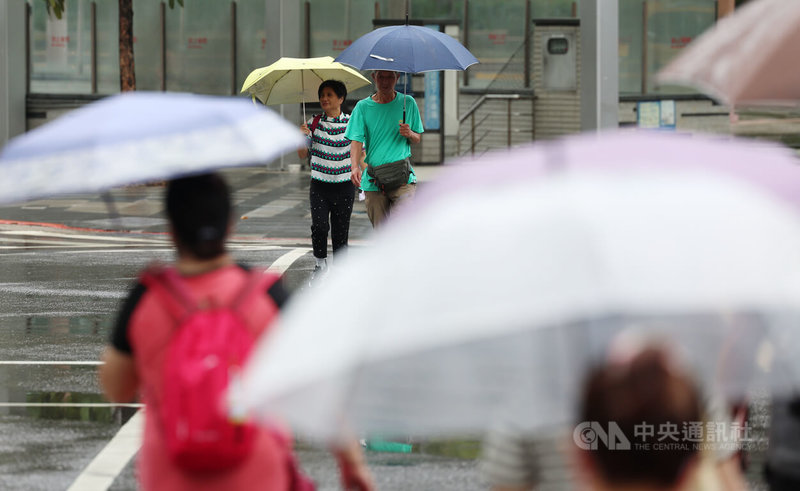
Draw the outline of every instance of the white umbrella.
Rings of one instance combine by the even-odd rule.
[[[0,202],[7,203],[61,194],[105,191],[112,187],[204,172],[223,167],[264,164],[285,153],[304,145],[304,137],[298,129],[272,111],[240,98],[154,92],[132,92],[108,97],[68,113],[53,121],[11,140],[0,153]]]
[[[259,345],[245,376],[246,404],[264,418],[279,414],[305,435],[333,439],[343,432],[424,435],[483,430],[497,411],[515,407],[533,426],[559,422],[568,417],[582,371],[601,352],[611,335],[629,327],[660,334],[681,345],[697,374],[708,382],[723,363],[722,342],[730,342],[733,325],[738,329],[750,313],[773,315],[798,312],[800,305],[800,217],[790,195],[800,196],[800,176],[789,151],[768,145],[636,133],[582,137],[500,153],[452,169],[420,193],[418,202],[378,234],[373,244],[336,268],[322,288],[310,291],[292,302],[274,333]],[[743,390],[748,380],[741,378],[724,387],[731,393]],[[784,338],[774,349],[797,349],[798,341]],[[785,334],[771,323],[770,337]]]

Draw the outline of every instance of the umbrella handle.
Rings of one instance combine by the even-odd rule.
[[[404,73],[404,82],[403,113],[403,119],[402,121],[404,125],[406,122],[406,98],[408,77],[408,73]]]

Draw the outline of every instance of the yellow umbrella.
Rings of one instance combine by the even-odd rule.
[[[330,56],[314,58],[296,58],[282,57],[271,65],[253,70],[248,76],[242,87],[241,92],[246,92],[267,105],[302,102],[305,121],[305,102],[318,100],[318,88],[321,82],[330,79],[342,81],[349,92],[360,87],[367,85],[371,82],[355,70],[334,61]]]

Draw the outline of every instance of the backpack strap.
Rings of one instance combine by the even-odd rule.
[[[175,268],[171,267],[156,266],[147,269],[142,275],[140,280],[148,289],[152,289],[167,309],[169,313],[174,319],[179,320],[198,309],[197,301]]]
[[[152,289],[163,303],[169,313],[175,320],[179,321],[200,308],[198,302],[180,275],[174,267],[157,267],[150,267],[143,273],[140,280],[148,289]],[[257,293],[265,294],[270,287],[279,280],[281,276],[259,269],[254,269],[247,272],[248,277],[229,305],[233,311],[238,311],[252,295]]]
[[[319,114],[313,117],[312,123],[309,129],[313,137],[314,130],[315,131],[319,124],[322,114]]]
[[[280,276],[261,269],[253,269],[248,272],[248,277],[243,285],[230,303],[230,307],[233,311],[238,312],[251,296],[255,294],[266,294],[268,288],[269,288],[280,279]]]

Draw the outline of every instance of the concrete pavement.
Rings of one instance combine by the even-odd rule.
[[[234,236],[271,240],[283,244],[310,245],[310,215],[308,197],[308,172],[269,171],[259,167],[249,167],[222,170],[233,191],[237,220]],[[109,205],[101,195],[69,195],[0,207],[0,224],[48,224],[76,230],[104,230],[156,234],[166,232],[166,221],[163,210],[163,184],[130,186],[111,190],[112,204],[119,217],[109,216]],[[357,245],[367,239],[372,229],[366,214],[364,203],[356,200],[351,221],[350,238]],[[441,171],[441,166],[417,166],[416,170],[421,187]]]

